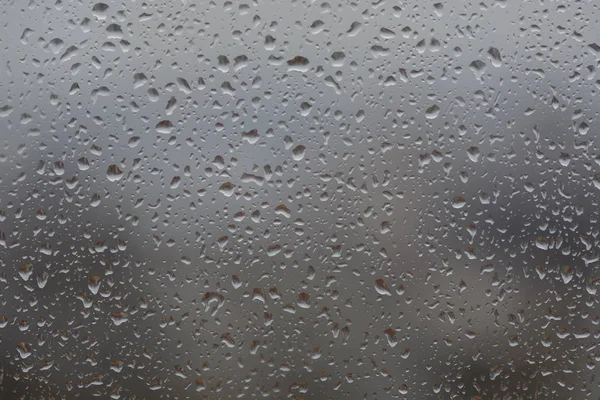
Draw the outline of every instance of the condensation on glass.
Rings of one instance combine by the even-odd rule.
[[[0,370],[2,399],[348,399],[599,399],[600,390],[595,367],[600,358],[598,322],[600,158],[599,118],[600,3],[592,1],[271,1],[146,1],[4,0],[0,5]]]

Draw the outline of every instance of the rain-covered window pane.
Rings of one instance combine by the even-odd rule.
[[[599,399],[600,389],[595,367],[600,360],[598,323],[600,162],[599,114],[600,2],[590,1],[310,1],[151,1],[1,0],[0,13],[0,399],[7,399],[464,399]]]

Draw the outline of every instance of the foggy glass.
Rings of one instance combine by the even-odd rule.
[[[600,390],[595,367],[600,358],[598,323],[600,159],[599,114],[600,3],[593,1],[284,1],[143,1],[7,0],[0,3],[0,333],[0,399],[359,399],[599,399]]]

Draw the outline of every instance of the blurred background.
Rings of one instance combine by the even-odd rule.
[[[595,365],[600,359],[597,303],[600,166],[596,69],[600,54],[598,7],[593,1],[394,2],[258,1],[98,2],[13,0],[0,4],[0,122],[0,399],[229,399],[233,398],[364,399],[599,399]]]

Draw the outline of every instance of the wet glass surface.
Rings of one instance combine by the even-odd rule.
[[[112,2],[17,0],[0,3],[0,124],[0,399],[237,399],[597,399],[600,394],[595,366],[600,359],[598,289],[600,169],[597,66],[600,58],[599,4],[592,1],[543,1],[427,2],[228,1]]]

